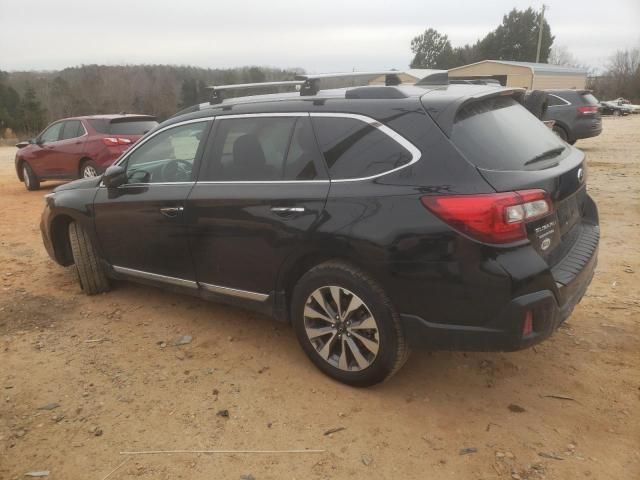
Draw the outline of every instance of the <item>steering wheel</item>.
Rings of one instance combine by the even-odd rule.
[[[161,169],[161,175],[164,182],[185,182],[191,180],[192,170],[192,163],[186,160],[178,159],[167,162]]]

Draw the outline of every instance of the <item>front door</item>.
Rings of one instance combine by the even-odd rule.
[[[329,182],[316,145],[308,114],[271,116],[255,115],[217,117],[215,128],[202,159],[199,177],[187,201],[186,210],[197,280],[202,288],[217,293],[241,297],[259,301],[264,300],[274,289],[279,269],[286,258],[303,248],[310,234],[323,220],[323,212],[329,189]]]
[[[51,125],[40,134],[36,141],[36,148],[34,149],[32,158],[30,161],[31,166],[38,177],[42,179],[55,177],[55,163],[56,149],[60,139],[64,122],[58,122]]]
[[[128,182],[116,188],[99,187],[94,203],[96,230],[101,247],[110,264],[120,273],[183,286],[195,287],[195,276],[187,239],[184,212],[186,199],[194,184],[194,164],[201,153],[201,147],[211,124],[208,119],[170,127],[158,133],[134,147],[120,165],[126,167]]]

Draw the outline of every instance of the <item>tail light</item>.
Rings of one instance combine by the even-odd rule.
[[[132,143],[130,139],[118,137],[104,137],[106,138],[102,138],[103,143],[108,146],[128,145]]]
[[[577,107],[577,110],[579,114],[584,115],[589,115],[596,114],[599,110],[598,106],[580,106],[582,107]]]
[[[522,332],[522,337],[526,337],[532,334],[533,332],[533,312],[530,310],[528,310],[525,315],[525,318],[523,323]]]
[[[522,240],[527,237],[526,228],[526,223],[548,215],[552,210],[552,205],[546,191],[536,189],[512,192],[476,195],[428,196],[421,197],[422,204],[430,211],[457,230],[473,238],[483,242],[501,244]]]

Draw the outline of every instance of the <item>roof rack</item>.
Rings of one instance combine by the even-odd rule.
[[[210,102],[212,105],[224,102],[224,91],[229,90],[244,90],[259,89],[267,87],[296,86],[299,90],[301,96],[312,96],[317,94],[321,89],[321,80],[336,79],[351,80],[352,84],[347,86],[360,86],[367,85],[370,80],[377,77],[385,76],[385,86],[396,86],[402,83],[399,75],[406,72],[399,70],[388,70],[386,71],[354,72],[314,74],[302,74],[294,76],[296,80],[239,84],[232,84],[206,87],[212,91]],[[418,81],[415,85],[446,85],[448,82],[448,72],[446,71],[436,71]],[[363,81],[358,85],[353,84],[359,81]]]

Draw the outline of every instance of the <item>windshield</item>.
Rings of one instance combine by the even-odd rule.
[[[554,166],[568,154],[569,148],[547,127],[512,97],[493,97],[466,105],[458,112],[451,137],[452,141],[471,163],[482,169],[509,171],[518,170],[537,170]]]

